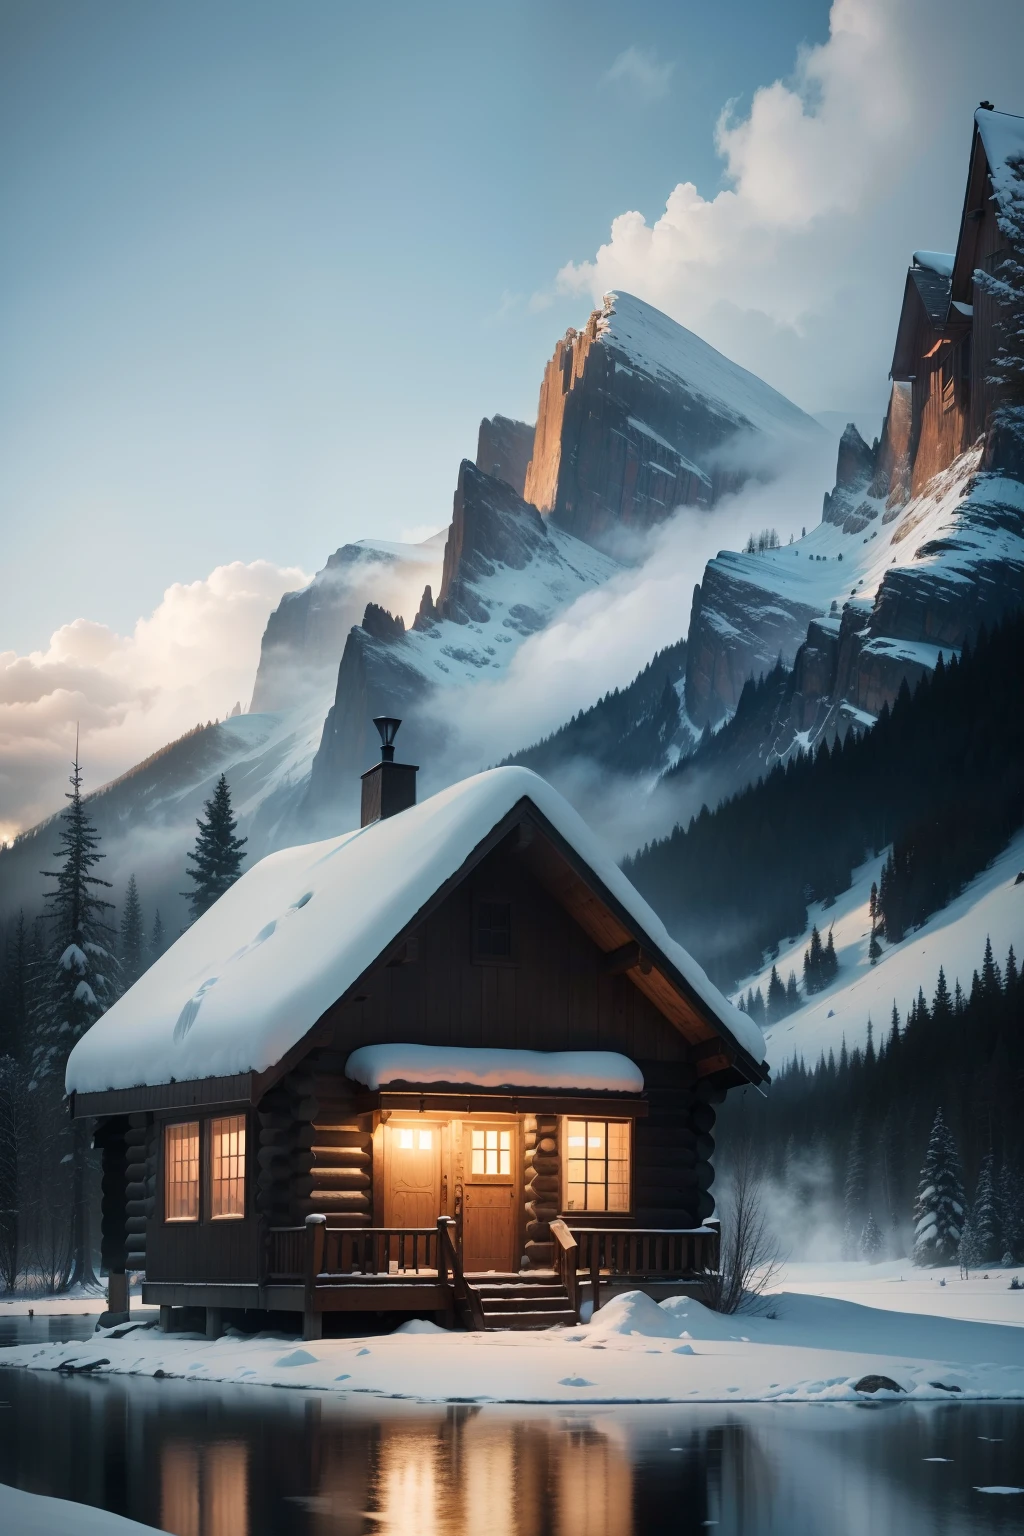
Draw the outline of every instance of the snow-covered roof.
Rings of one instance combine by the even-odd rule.
[[[977,109],[975,118],[988,163],[994,194],[1002,204],[1015,188],[1019,191],[1020,185],[1015,176],[1011,161],[1024,156],[1024,117],[986,109]]]
[[[569,1051],[551,1052],[517,1049],[469,1048],[391,1043],[362,1047],[351,1053],[346,1064],[346,1076],[374,1090],[393,1083],[466,1085],[495,1090],[513,1088],[570,1089],[591,1092],[641,1093],[645,1082],[639,1067],[622,1053],[604,1051]]]
[[[244,874],[75,1045],[67,1066],[67,1091],[82,1093],[264,1071],[279,1062],[420,913],[424,906],[518,803],[529,801],[600,881],[636,927],[636,938],[660,953],[723,1028],[758,1064],[764,1060],[764,1040],[757,1026],[723,997],[688,953],[676,942],[575,810],[542,778],[522,767],[502,767],[465,779],[405,812],[327,841],[294,847],[269,855]]]
[[[942,253],[924,250],[920,250],[913,253],[913,261],[918,266],[945,278],[950,278],[953,272],[954,258],[953,253]]]
[[[749,426],[773,435],[783,431],[817,435],[821,427],[787,398],[666,315],[628,293],[617,291],[604,295],[602,316],[597,323],[598,338],[652,377],[666,377],[694,397],[709,400],[740,427]]]

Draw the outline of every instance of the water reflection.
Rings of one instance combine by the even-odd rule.
[[[1024,1532],[1024,1500],[984,1498],[975,1487],[1024,1481],[1024,1407],[1011,1405],[897,1405],[894,1410],[766,1405],[748,1408],[680,1407],[562,1409],[421,1405],[168,1381],[73,1378],[0,1371],[0,1468],[0,1480],[106,1507],[179,1536],[534,1536],[641,1536],[664,1532],[802,1536],[870,1532],[872,1536],[961,1536],[980,1531]]]

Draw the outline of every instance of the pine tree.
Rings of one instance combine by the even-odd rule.
[[[795,1011],[800,1005],[800,998],[795,971],[791,969],[786,986],[786,1007],[787,1013]]]
[[[838,962],[835,950],[832,927],[830,927],[825,947],[822,956],[821,970],[824,981],[832,980],[838,972]]]
[[[990,937],[986,936],[986,940],[980,984],[982,998],[987,1002],[991,1003],[1002,995],[1002,981],[999,968],[994,960]]]
[[[869,1211],[860,1239],[860,1251],[864,1259],[871,1263],[877,1262],[880,1256],[883,1244],[882,1235],[875,1221],[873,1214]]]
[[[108,946],[112,934],[105,917],[113,904],[97,893],[111,884],[92,872],[104,855],[99,852],[99,839],[81,797],[82,776],[76,746],[68,805],[62,815],[58,850],[54,856],[62,861],[60,870],[42,872],[57,883],[48,893],[51,944],[46,989],[40,1003],[32,1055],[32,1068],[35,1082],[56,1077],[62,1090],[64,1066],[71,1049],[117,996],[117,963]],[[89,1213],[85,1177],[90,1133],[84,1120],[76,1119],[72,1128],[73,1219],[71,1284],[94,1285],[89,1235]]]
[[[148,963],[152,964],[164,952],[165,942],[164,927],[159,910],[157,908],[155,915],[148,948]]]
[[[850,1258],[856,1257],[856,1245],[863,1226],[866,1191],[866,1164],[862,1121],[858,1115],[854,1123],[847,1151],[844,1187],[844,1231],[852,1250],[843,1256]]]
[[[136,879],[134,873],[130,877],[126,891],[120,925],[120,961],[122,982],[125,989],[129,988],[139,979],[146,967],[145,959],[142,911],[137,889]]]
[[[823,962],[824,952],[818,927],[813,925],[809,948],[805,950],[803,963],[805,994],[810,995],[820,990],[823,983]]]
[[[964,1216],[957,1249],[957,1256],[962,1276],[969,1279],[971,1269],[976,1269],[981,1262],[978,1241],[972,1213],[968,1211]]]
[[[1010,1262],[1018,1262],[1024,1259],[1024,1200],[1018,1171],[1007,1162],[1001,1169],[996,1184],[997,1206],[998,1219],[1005,1251],[1010,1257]]]
[[[22,910],[20,911],[6,938],[2,970],[0,972],[0,1058],[5,1056],[20,1062],[27,1041],[30,992],[30,978],[29,974],[30,954],[29,933]]]
[[[936,988],[932,1006],[932,1020],[937,1023],[946,1023],[951,1022],[953,1015],[953,1008],[945,976],[943,966],[940,964]]]
[[[774,1022],[785,1016],[786,1010],[786,989],[773,963],[767,992],[766,1007],[766,1017],[768,1022]]]
[[[941,1265],[955,1262],[958,1256],[964,1217],[964,1198],[959,1157],[954,1140],[939,1108],[936,1113],[921,1174],[914,1211],[915,1233],[913,1260],[918,1265]]]
[[[212,797],[204,803],[205,819],[197,819],[198,833],[194,850],[186,856],[194,867],[187,870],[187,877],[194,882],[194,890],[188,896],[192,921],[201,916],[239,877],[247,838],[236,838],[236,821],[231,808],[230,793],[225,774],[220,775]]]
[[[1003,1250],[999,1226],[992,1154],[990,1150],[983,1159],[979,1171],[974,1200],[971,1210],[971,1220],[975,1250],[975,1263],[983,1265],[997,1262]]]
[[[869,943],[868,954],[871,965],[875,965],[883,953],[876,929],[873,925],[872,928]]]

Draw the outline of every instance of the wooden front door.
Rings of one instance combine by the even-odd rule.
[[[441,1166],[440,1125],[436,1123],[403,1124],[390,1121],[385,1127],[385,1225],[393,1227],[435,1227],[441,1210]]]
[[[464,1191],[462,1259],[464,1272],[511,1271],[518,1269],[516,1250],[517,1128],[514,1123],[480,1124],[473,1121],[464,1126]]]

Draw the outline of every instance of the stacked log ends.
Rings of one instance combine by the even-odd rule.
[[[129,1271],[144,1271],[146,1266],[146,1241],[148,1220],[156,1213],[156,1130],[145,1113],[128,1116],[128,1128],[125,1134],[125,1268]]]
[[[300,1223],[310,1213],[325,1214],[332,1227],[366,1227],[372,1224],[372,1130],[370,1116],[354,1115],[352,1100],[339,1091],[337,1078],[318,1078],[296,1073],[285,1079],[260,1105],[259,1206],[273,1224]]]
[[[524,1116],[524,1135],[525,1159],[524,1182],[526,1225],[526,1254],[532,1267],[547,1268],[553,1264],[553,1246],[550,1230],[550,1222],[558,1217],[560,1210],[560,1168],[558,1146],[558,1119],[553,1115]]]

